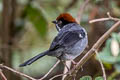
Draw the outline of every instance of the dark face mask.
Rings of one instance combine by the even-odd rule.
[[[61,19],[57,21],[57,20],[51,22],[54,23],[56,25],[56,29],[59,31],[67,24],[71,23],[73,22],[69,22],[65,20],[62,18]]]

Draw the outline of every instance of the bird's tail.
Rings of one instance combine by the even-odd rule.
[[[30,59],[22,64],[19,65],[19,67],[23,67],[31,64],[40,58],[46,55],[47,53],[48,55],[48,51],[44,51],[46,52],[41,53]]]

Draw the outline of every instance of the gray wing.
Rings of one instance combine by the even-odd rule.
[[[63,33],[58,35],[59,36],[56,36],[51,45],[49,50],[52,50],[50,51],[55,50],[59,48],[63,48],[67,46],[67,47],[72,46],[80,40],[85,37],[85,34],[83,30],[81,29],[82,30],[68,31]]]

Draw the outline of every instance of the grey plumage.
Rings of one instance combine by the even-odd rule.
[[[82,53],[87,45],[88,44],[87,33],[84,28],[82,28],[79,24],[75,23],[71,23],[64,26],[64,27],[60,29],[58,34],[54,39],[49,49],[46,51],[36,56],[31,59],[30,59],[19,66],[22,67],[28,65],[29,65],[38,59],[46,55],[50,56],[54,56],[61,60],[70,60],[74,59]]]

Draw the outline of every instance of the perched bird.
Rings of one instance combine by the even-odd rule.
[[[82,53],[86,47],[88,43],[87,33],[85,29],[79,25],[73,17],[68,13],[63,13],[59,15],[53,23],[54,23],[59,33],[57,35],[54,39],[49,49],[43,52],[32,58],[20,65],[20,67],[26,66],[32,64],[33,62],[46,55],[51,56],[57,57],[58,59],[63,60],[72,60],[74,59]]]

